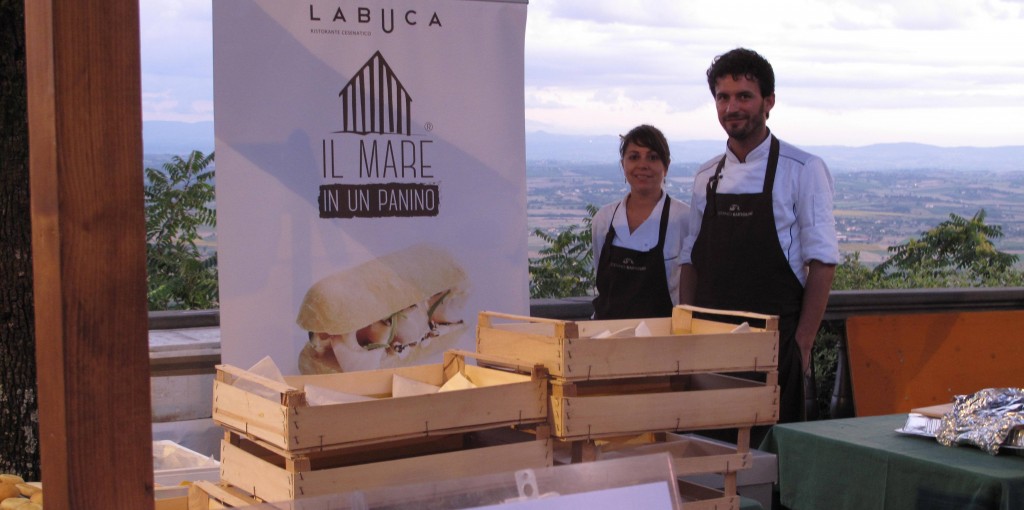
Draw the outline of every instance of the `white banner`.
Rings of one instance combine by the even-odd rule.
[[[347,0],[300,2],[276,0],[214,0],[214,84],[222,361],[246,368],[269,355],[285,374],[363,369],[439,361],[444,350],[455,348],[474,350],[476,314],[483,309],[528,314],[523,51],[527,4],[518,2],[450,0]]]

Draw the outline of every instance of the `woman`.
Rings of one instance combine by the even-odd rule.
[[[595,319],[667,317],[678,300],[679,266],[677,262],[686,235],[689,206],[668,196],[662,188],[670,163],[669,145],[661,131],[651,125],[640,125],[621,138],[620,147],[621,164],[630,192],[620,201],[605,205],[595,215],[591,224],[598,296],[594,299]]]

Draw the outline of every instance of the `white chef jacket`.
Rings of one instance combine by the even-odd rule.
[[[594,257],[593,264],[596,272],[610,224],[614,226],[616,235],[612,242],[614,246],[640,251],[649,251],[657,246],[662,212],[668,195],[663,192],[663,197],[644,221],[634,232],[630,233],[626,213],[626,197],[619,201],[604,205],[594,215],[591,226]],[[687,223],[690,209],[688,205],[672,197],[672,204],[670,208],[663,252],[668,287],[673,306],[679,303],[680,256],[687,230]]]
[[[780,140],[780,153],[772,195],[774,216],[781,247],[801,285],[806,285],[807,264],[813,259],[828,264],[838,264],[840,259],[833,212],[834,182],[823,160]],[[771,137],[769,136],[741,162],[727,147],[725,163],[716,192],[723,194],[747,194],[760,193],[763,188]],[[691,263],[692,249],[699,233],[707,200],[707,183],[714,174],[721,157],[719,155],[700,166],[695,176],[687,236],[684,240],[679,264]]]

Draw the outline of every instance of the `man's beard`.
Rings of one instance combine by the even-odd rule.
[[[751,137],[759,134],[765,125],[764,118],[764,106],[751,115],[727,115],[722,123],[724,129],[729,137],[738,141],[744,141]],[[746,121],[738,124],[734,121]]]

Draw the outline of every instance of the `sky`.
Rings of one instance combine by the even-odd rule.
[[[768,124],[779,137],[796,144],[861,146],[879,143],[912,142],[948,147],[1024,145],[1024,0],[757,0],[530,0],[527,14],[524,93],[527,131],[585,135],[621,134],[641,122],[659,126],[670,140],[724,140],[704,73],[716,55],[740,46],[757,50],[773,64],[776,76],[776,102]],[[143,106],[143,120],[213,121],[212,0],[140,0]]]

